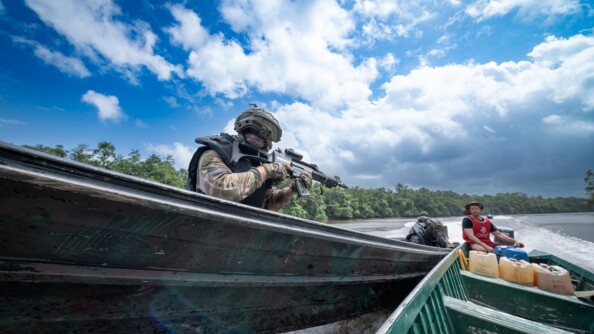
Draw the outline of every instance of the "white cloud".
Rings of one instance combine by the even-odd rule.
[[[576,35],[570,38],[557,38],[553,36],[547,37],[546,41],[535,47],[529,54],[534,60],[534,64],[543,71],[538,79],[545,80],[544,84],[550,86],[553,93],[553,97],[554,101],[561,102],[568,99],[575,98],[579,99],[581,108],[585,111],[594,111],[594,87],[592,84],[594,77],[594,37],[581,35]]]
[[[420,38],[424,33],[417,27],[422,23],[429,21],[438,15],[426,7],[430,2],[419,1],[393,0],[381,0],[377,1],[357,0],[353,6],[353,12],[357,14],[368,21],[363,25],[362,30],[364,36],[373,40],[393,40],[396,36],[407,38],[411,37]]]
[[[173,42],[177,44],[182,45],[184,49],[188,50],[201,48],[207,43],[210,38],[208,31],[201,25],[201,20],[196,13],[186,10],[183,6],[177,5],[173,5],[168,7],[173,16],[179,24],[177,24],[164,30],[170,34]]]
[[[172,96],[168,96],[163,98],[166,103],[172,108],[176,108],[180,106],[179,105],[176,98]]]
[[[561,174],[568,162],[553,162],[546,157],[559,155],[579,166],[584,166],[584,160],[593,159],[592,153],[584,155],[576,152],[591,152],[593,125],[592,121],[594,88],[594,37],[577,35],[567,39],[550,37],[532,50],[530,61],[479,64],[474,62],[436,67],[422,66],[405,75],[397,75],[382,86],[386,94],[375,100],[355,102],[343,109],[330,113],[318,108],[299,103],[276,106],[275,114],[285,127],[281,147],[292,147],[308,153],[308,158],[333,175],[340,175],[355,185],[370,187],[406,181],[410,185],[435,187],[443,189],[481,189],[480,184],[470,184],[466,177],[472,174],[491,175],[508,183],[497,185],[512,191],[522,191],[521,186],[534,179],[535,172],[542,177],[542,184],[531,184],[536,189],[546,187],[546,179],[566,179],[567,175]],[[477,154],[490,162],[476,164]]]
[[[483,128],[488,132],[492,134],[496,134],[496,131],[487,125],[484,125]]]
[[[53,51],[42,45],[38,42],[19,37],[13,37],[13,42],[32,46],[34,49],[34,54],[47,64],[52,65],[59,69],[61,72],[81,78],[89,77],[91,74],[84,64],[80,59],[73,57],[69,57],[58,51]]]
[[[454,189],[459,192],[479,193],[502,189],[508,192],[526,192],[529,188],[532,194],[545,194],[562,180],[566,185],[565,192],[573,194],[582,190],[572,190],[580,181],[570,180],[570,175],[583,174],[579,169],[594,161],[592,150],[594,129],[592,96],[594,96],[594,37],[577,35],[567,39],[550,37],[532,49],[526,61],[453,64],[439,67],[420,66],[407,74],[395,75],[382,86],[383,94],[374,99],[352,101],[346,106],[329,111],[316,105],[297,102],[286,104],[274,102],[263,107],[275,113],[283,128],[283,138],[275,147],[295,149],[304,155],[304,160],[318,164],[321,170],[331,175],[338,175],[351,186],[380,187],[404,183],[414,187],[423,186],[436,189]],[[232,119],[224,130],[232,132]],[[468,175],[488,175],[488,178],[472,177]],[[563,159],[549,159],[553,155]]]
[[[562,132],[566,132],[573,136],[583,136],[581,135],[589,136],[594,134],[594,122],[587,120],[576,120],[572,118],[554,114],[546,116],[542,119],[543,123],[550,126],[552,131]]]
[[[99,62],[97,56],[104,57],[117,69],[128,75],[144,66],[157,75],[159,80],[170,80],[173,72],[181,74],[181,69],[167,61],[161,56],[154,54],[154,48],[158,37],[151,31],[148,24],[138,21],[132,26],[116,19],[121,12],[120,8],[110,0],[89,1],[64,0],[59,2],[48,0],[26,0],[26,4],[39,15],[42,21],[53,28],[62,35],[78,50],[90,58]]]
[[[149,143],[145,144],[145,147],[150,151],[163,156],[171,155],[174,160],[176,169],[182,168],[187,170],[190,160],[196,149],[184,145],[176,141],[173,145],[156,145]]]
[[[304,154],[304,160],[317,163],[325,173],[340,176],[351,185],[378,187],[401,182],[414,186],[477,192],[481,189],[501,189],[523,192],[528,183],[533,192],[553,188],[547,180],[567,180],[568,168],[581,168],[588,159],[593,160],[591,150],[594,125],[591,119],[594,108],[594,37],[577,35],[570,38],[549,37],[531,50],[526,61],[453,64],[438,67],[420,66],[407,74],[395,75],[382,86],[383,94],[372,100],[359,98],[331,111],[319,105],[295,102],[288,104],[273,102],[264,107],[275,113],[283,128],[283,139],[274,147],[293,148]],[[211,37],[207,43],[222,48],[236,49],[238,60],[257,66],[250,57],[265,57],[257,53],[247,53],[239,44],[225,43],[219,36]],[[185,168],[194,149],[176,143],[171,146],[158,147],[159,153],[175,155],[179,167]],[[479,178],[468,179],[468,175],[489,175],[500,184],[490,184]],[[388,66],[397,60],[386,57],[377,66]],[[563,156],[560,161],[552,161],[549,156]],[[224,130],[232,132],[232,119]],[[246,85],[254,83],[249,81],[241,81]],[[232,83],[233,74],[227,74]]]
[[[127,117],[122,111],[121,107],[119,105],[119,99],[115,96],[110,96],[101,94],[96,92],[92,90],[88,90],[81,98],[81,101],[95,106],[98,110],[98,116],[101,121],[109,121],[118,122],[126,119]]]
[[[56,51],[52,51],[38,44],[34,51],[35,55],[47,63],[56,67],[62,72],[82,78],[88,77],[92,74],[88,70],[84,64],[80,59],[66,56],[61,53]]]
[[[148,126],[145,122],[140,119],[136,119],[135,123],[135,127],[140,128],[148,128]]]
[[[27,123],[21,121],[10,119],[1,119],[0,117],[0,127],[14,125],[23,125]]]
[[[396,58],[392,53],[387,53],[385,57],[380,60],[379,65],[382,68],[388,72],[388,73],[393,74],[395,71],[396,66],[400,63],[400,59]]]
[[[542,119],[545,124],[555,125],[558,124],[562,124],[562,117],[559,115],[550,115],[548,116],[547,116]]]
[[[368,85],[378,76],[376,60],[372,58],[355,65],[351,55],[343,52],[352,43],[348,36],[355,26],[348,13],[334,2],[322,1],[306,2],[289,2],[257,0],[248,2],[242,1],[225,1],[219,6],[223,17],[235,31],[247,34],[249,41],[248,45],[242,45],[234,40],[226,40],[222,34],[210,35],[204,40],[204,30],[197,15],[180,7],[172,7],[171,11],[178,24],[167,29],[173,41],[180,44],[191,51],[188,58],[188,76],[201,82],[211,95],[222,94],[229,98],[243,97],[251,88],[263,92],[272,92],[285,94],[306,99],[317,105],[329,107],[365,99],[372,93]],[[198,44],[189,36],[201,36]]]
[[[469,15],[479,22],[493,17],[506,15],[512,11],[517,10],[517,17],[527,20],[533,20],[539,17],[545,17],[545,23],[550,23],[558,16],[570,15],[578,12],[582,9],[579,0],[548,0],[544,1],[540,0],[481,0],[468,6],[465,11]]]

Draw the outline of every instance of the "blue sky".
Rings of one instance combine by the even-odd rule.
[[[144,156],[172,154],[178,168],[185,168],[195,148],[194,137],[232,131],[233,118],[253,101],[273,112],[283,126],[283,139],[275,147],[297,149],[324,171],[353,186],[393,188],[397,183],[474,194],[493,194],[501,192],[522,192],[531,195],[584,197],[585,171],[594,167],[594,7],[590,2],[577,0],[393,1],[300,1],[254,0],[156,2],[142,1],[0,0],[0,140],[16,144],[63,145],[67,148],[109,140],[121,155],[138,148]]]

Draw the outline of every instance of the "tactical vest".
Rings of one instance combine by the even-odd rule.
[[[190,162],[188,169],[188,179],[186,185],[186,189],[202,193],[201,189],[197,189],[198,179],[198,166],[200,158],[207,150],[212,149],[220,156],[223,161],[230,169],[233,173],[237,173],[249,171],[253,167],[261,164],[257,162],[252,163],[249,159],[245,158],[240,159],[236,163],[232,163],[231,159],[233,151],[233,142],[236,140],[230,134],[222,133],[219,135],[204,137],[198,137],[195,141],[203,146],[197,149]],[[243,199],[240,203],[256,207],[263,208],[268,191],[274,186],[274,180],[266,180],[260,188],[256,189],[251,195]]]

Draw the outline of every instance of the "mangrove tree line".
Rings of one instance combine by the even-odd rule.
[[[314,184],[309,197],[291,201],[281,212],[295,216],[324,222],[328,220],[403,217],[416,217],[420,211],[426,211],[432,216],[460,216],[466,203],[473,201],[479,201],[485,204],[485,212],[496,214],[526,214],[594,211],[594,174],[589,170],[586,174],[586,192],[590,197],[590,201],[584,198],[568,197],[544,198],[540,196],[528,196],[523,193],[501,193],[493,195],[460,194],[445,190],[432,190],[425,188],[414,189],[406,185],[398,184],[392,189],[382,188],[371,189],[355,187],[349,189],[333,188],[321,188],[319,184]],[[133,150],[126,156],[117,154],[115,146],[108,142],[100,142],[95,149],[83,144],[67,151],[62,145],[51,147],[40,145],[26,147],[76,161],[181,188],[185,187],[187,176],[187,170],[174,168],[174,159],[170,156],[162,158],[154,154],[143,160],[138,150]]]

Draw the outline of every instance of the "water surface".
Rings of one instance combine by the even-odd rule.
[[[492,220],[496,226],[512,228],[515,233],[515,238],[523,242],[526,246],[527,251],[536,249],[550,253],[582,266],[590,271],[594,271],[594,221],[594,212],[587,213],[538,214],[528,215],[504,215],[494,216]],[[347,221],[332,221],[331,224],[341,227],[377,236],[392,238],[402,238],[406,236],[416,219],[412,218],[390,218],[386,219],[351,220]],[[457,217],[438,217],[448,228],[450,240],[462,242],[461,227],[462,216]]]

